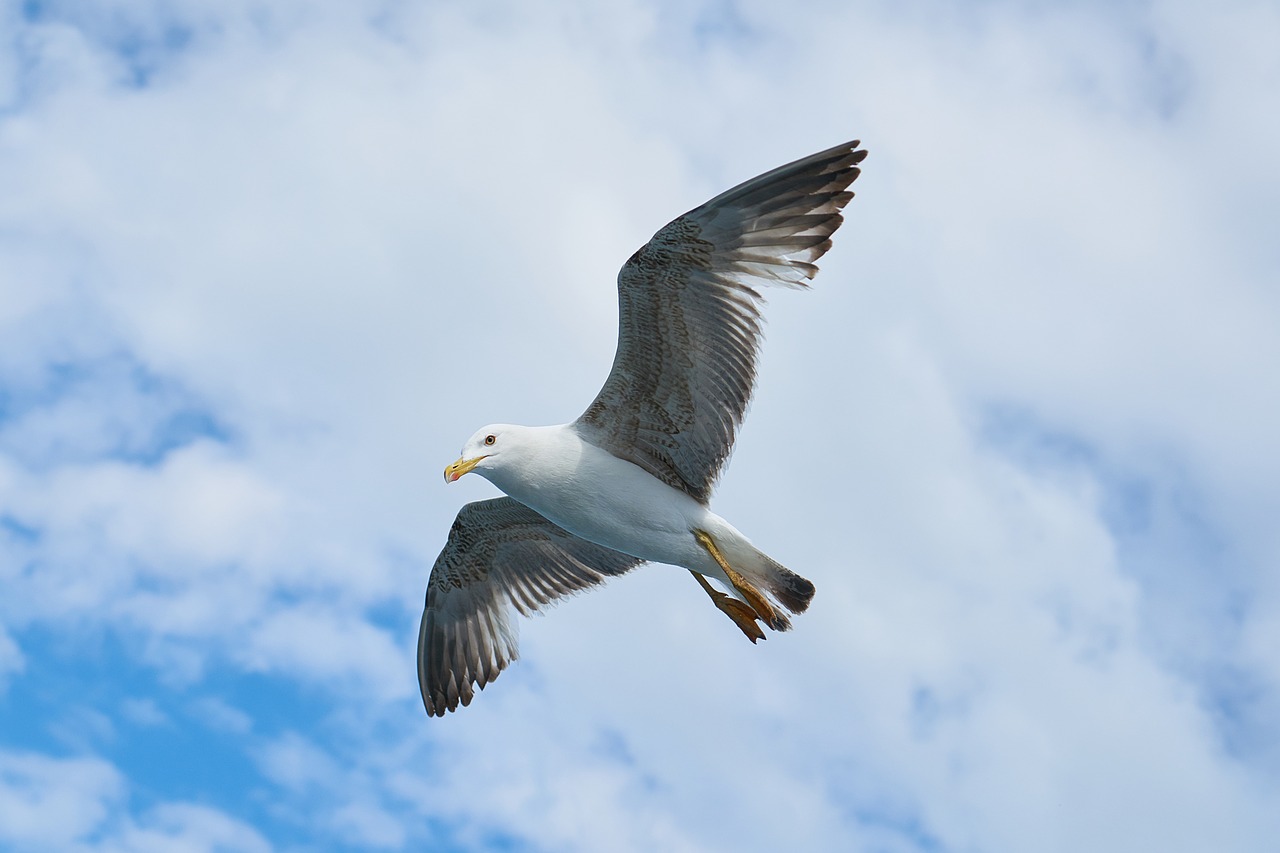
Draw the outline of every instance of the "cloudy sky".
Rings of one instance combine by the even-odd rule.
[[[1280,10],[1274,2],[763,2],[303,2],[299,0],[6,0],[0,4],[0,849],[112,851],[420,850],[1265,851],[1280,833],[1280,123]],[[522,659],[459,714],[428,720],[417,695],[413,648],[428,573],[459,505],[495,492],[477,477],[446,488],[439,472],[484,422],[556,423],[576,417],[603,380],[614,348],[616,269],[660,225],[736,182],[854,136],[872,153],[812,292],[772,292],[759,391],[714,506],[768,552],[815,582],[818,596],[791,633],[751,646],[680,569],[650,566],[522,624]]]

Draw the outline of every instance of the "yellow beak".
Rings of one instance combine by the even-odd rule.
[[[479,456],[471,459],[460,458],[448,466],[444,470],[444,478],[447,483],[452,483],[475,468],[482,459],[487,458],[486,456]]]

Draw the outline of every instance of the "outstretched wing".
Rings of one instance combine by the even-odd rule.
[[[856,178],[866,153],[853,141],[786,165],[739,185],[668,224],[630,258],[619,274],[619,341],[612,369],[600,393],[575,424],[584,438],[705,503],[731,448],[754,386],[763,299],[755,288],[772,283],[801,288],[818,272],[815,263],[831,246],[830,237],[843,221],[840,211],[854,195],[846,189]]]
[[[418,673],[423,702],[429,715],[438,716],[470,703],[474,685],[482,688],[518,657],[517,633],[511,621],[511,606],[526,616],[557,599],[623,573],[643,561],[576,537],[517,501],[504,497],[464,505],[452,526],[447,543],[435,563],[429,579],[418,644]]]

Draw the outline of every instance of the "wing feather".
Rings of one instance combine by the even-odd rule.
[[[470,703],[476,688],[482,689],[518,657],[517,634],[509,613],[512,607],[524,616],[536,612],[560,598],[628,571],[642,561],[580,539],[509,497],[467,504],[460,511],[430,575],[418,643],[418,672],[423,703],[429,715],[438,716]]]
[[[840,211],[854,195],[846,189],[857,177],[866,152],[854,141],[791,163],[741,184],[669,223],[631,257],[619,274],[619,341],[611,372],[600,392],[575,425],[583,437],[705,503],[731,448],[753,390],[761,328],[759,285],[807,286],[843,219]]]

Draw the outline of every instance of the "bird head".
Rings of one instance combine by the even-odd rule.
[[[464,445],[459,458],[443,470],[446,483],[451,483],[474,470],[483,475],[486,470],[491,470],[500,464],[500,458],[504,450],[511,442],[513,428],[507,425],[496,424],[483,427],[470,437]]]

